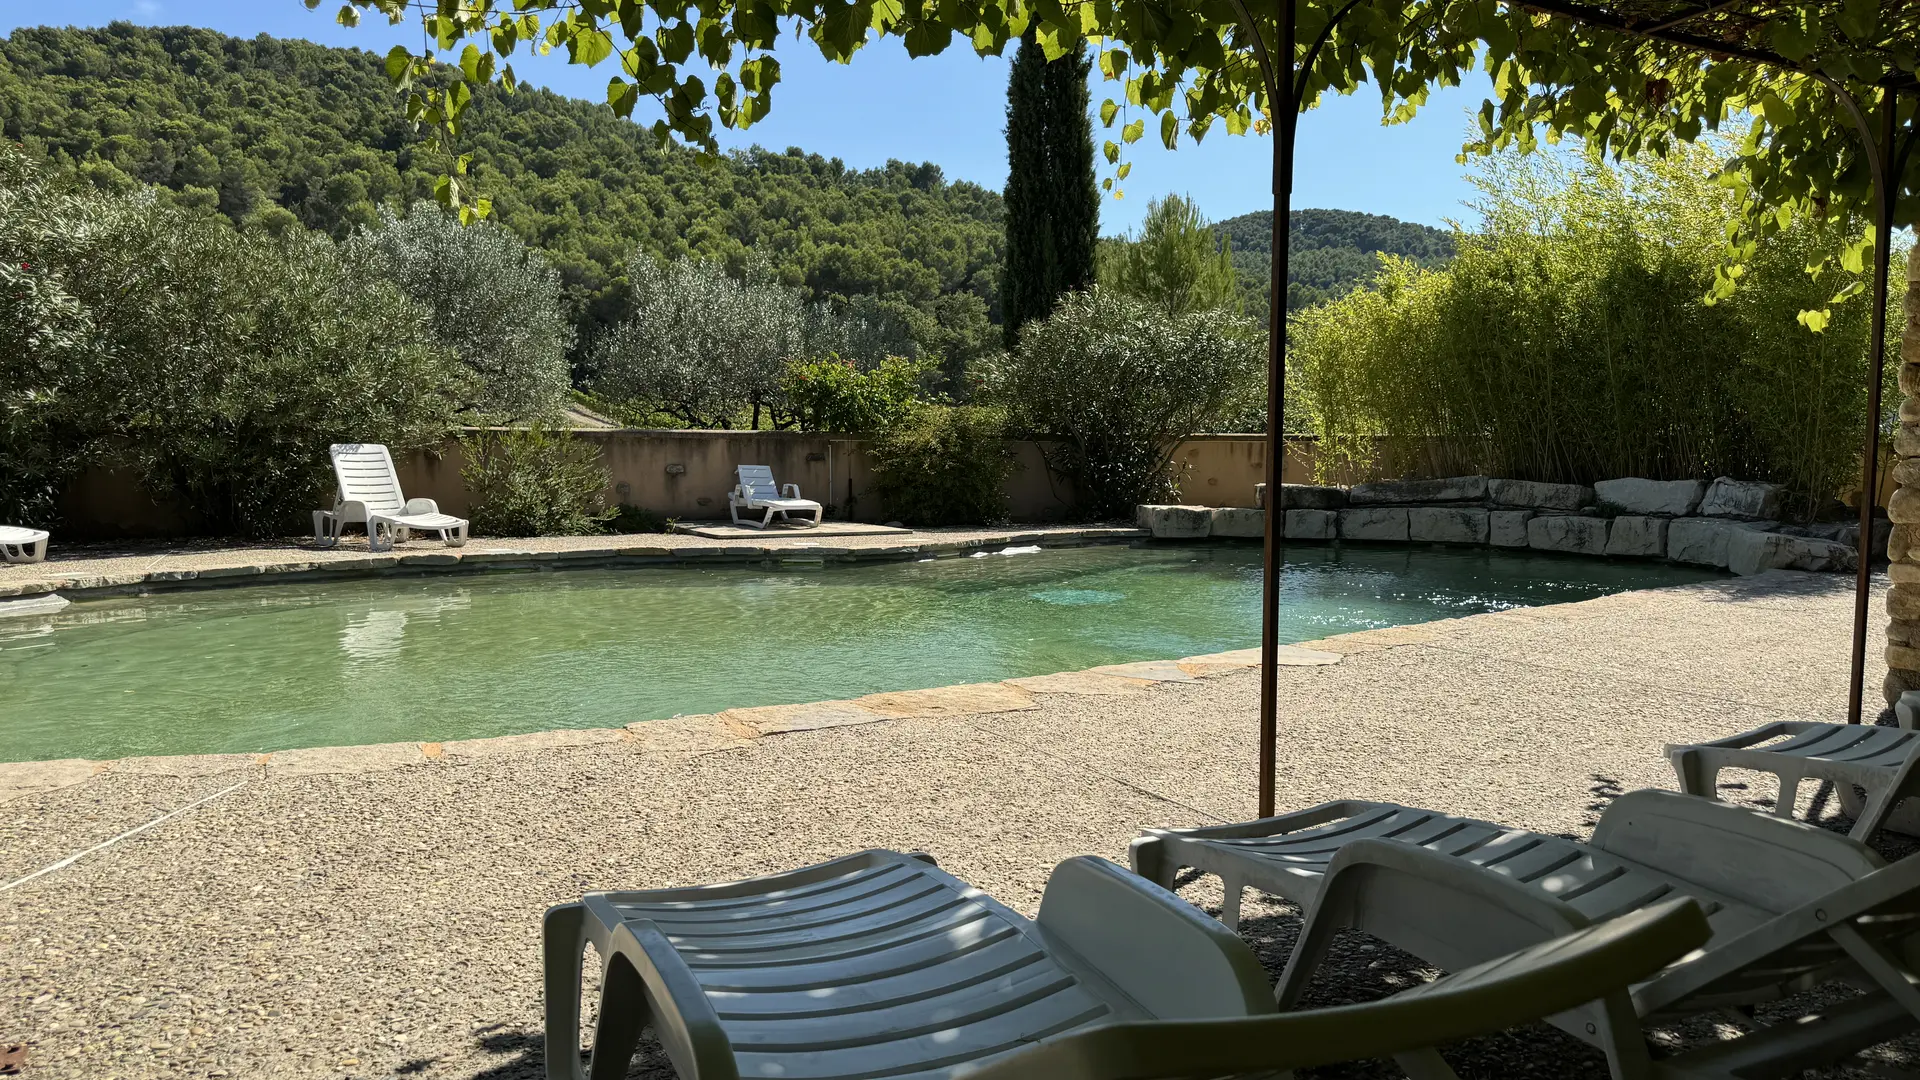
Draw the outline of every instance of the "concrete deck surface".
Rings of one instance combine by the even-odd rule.
[[[244,785],[54,872],[0,893],[0,1042],[29,1042],[28,1078],[415,1076],[496,1080],[542,1076],[539,934],[542,910],[593,889],[711,882],[783,869],[868,846],[930,850],[949,871],[1030,913],[1055,862],[1087,851],[1119,860],[1141,826],[1239,819],[1253,814],[1257,674],[1231,670],[1207,678],[1063,693],[1029,682],[1033,702],[1014,712],[931,716],[750,737],[723,748],[640,739],[574,744],[533,739],[503,753],[440,757],[376,771],[277,771],[185,762],[171,772],[114,770],[0,804],[0,885],[243,781]],[[1345,636],[1307,645],[1346,655],[1339,664],[1282,668],[1281,808],[1346,797],[1387,799],[1581,836],[1615,793],[1671,783],[1662,745],[1729,734],[1768,720],[1844,718],[1850,583],[1833,576],[1779,573]],[[1463,1076],[1604,1077],[1599,1055],[1559,1033],[1537,1027],[1474,1042],[1450,1053]],[[1361,940],[1342,945],[1343,977],[1313,989],[1319,1003],[1367,997],[1431,974],[1409,959]],[[1276,973],[1298,921],[1283,906],[1252,899],[1246,929]],[[1397,1076],[1377,1064],[1316,1071],[1310,1076]],[[669,1076],[658,1059],[642,1054],[631,1075]],[[1217,906],[1218,890],[1203,882],[1182,895]]]

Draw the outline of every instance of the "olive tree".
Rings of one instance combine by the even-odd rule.
[[[46,520],[55,496],[78,467],[101,462],[129,469],[154,496],[190,512],[211,532],[284,535],[320,504],[330,477],[326,448],[332,442],[379,441],[400,453],[435,444],[451,429],[457,404],[467,396],[468,373],[436,339],[423,311],[389,282],[350,271],[333,240],[297,229],[277,236],[237,231],[225,222],[162,204],[148,194],[115,195],[51,184],[11,148],[0,149],[0,254],[21,291],[6,296],[0,353],[0,474],[22,472],[0,488],[0,516]]]
[[[992,375],[992,392],[1011,409],[1014,424],[1037,438],[1060,440],[1047,464],[1074,481],[1082,510],[1094,517],[1125,517],[1138,503],[1164,501],[1174,487],[1173,450],[1184,437],[1212,429],[1227,416],[1247,382],[1258,376],[1265,339],[1254,322],[1222,312],[1168,314],[1149,303],[1103,286],[1065,297],[1050,317],[1025,327],[1020,343]]]
[[[385,207],[376,226],[357,230],[344,244],[347,261],[393,283],[430,313],[434,333],[475,375],[470,421],[484,422],[536,420],[551,416],[563,406],[570,387],[567,353],[574,339],[557,270],[510,231],[487,221],[465,227],[433,202],[419,201],[404,218]]]
[[[630,313],[596,342],[590,390],[608,398],[647,403],[694,427],[728,428],[744,419],[757,429],[764,411],[782,406],[781,384],[790,361],[807,353],[810,313],[802,294],[775,281],[762,264],[751,264],[745,276],[735,278],[720,263],[683,258],[663,265],[644,253],[636,255],[627,269],[632,294]]]

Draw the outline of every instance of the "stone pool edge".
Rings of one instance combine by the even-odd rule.
[[[1032,546],[1063,548],[1152,540],[1149,531],[1123,526],[1097,526],[887,544],[827,545],[714,543],[661,545],[609,544],[550,550],[454,548],[345,555],[315,550],[315,558],[269,557],[216,566],[121,572],[56,571],[44,577],[0,582],[0,602],[58,594],[74,600],[134,596],[184,589],[317,582],[440,573],[708,565],[811,565],[961,556],[992,547]]]
[[[1037,708],[1036,694],[1116,696],[1144,693],[1163,683],[1183,683],[1259,667],[1258,647],[1168,660],[1150,660],[990,682],[871,694],[852,699],[738,708],[715,713],[640,721],[617,728],[561,729],[460,741],[395,743],[305,748],[269,752],[12,762],[0,762],[0,803],[74,786],[107,774],[194,778],[250,771],[264,777],[375,773],[438,763],[454,765],[506,755],[580,746],[624,746],[638,753],[693,755],[745,749],[768,737],[840,727],[919,719],[956,719]],[[1340,663],[1348,653],[1430,641],[1416,625],[1352,632],[1315,641],[1280,646],[1281,666],[1314,667]]]

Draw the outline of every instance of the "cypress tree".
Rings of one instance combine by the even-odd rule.
[[[1006,345],[1013,348],[1022,323],[1049,315],[1061,294],[1090,287],[1095,281],[1100,199],[1096,183],[1088,82],[1091,66],[1085,43],[1050,63],[1030,30],[1022,39],[1010,71],[1006,128],[1010,171],[1005,193],[1006,257],[1000,294]]]

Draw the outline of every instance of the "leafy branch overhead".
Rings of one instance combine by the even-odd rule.
[[[1843,88],[1870,110],[1889,86],[1913,87],[1920,8],[1901,0],[1732,0],[1622,0],[1582,6],[1567,0],[1296,0],[1300,107],[1370,86],[1381,95],[1384,123],[1410,120],[1436,86],[1455,86],[1474,68],[1492,75],[1495,97],[1484,102],[1462,156],[1577,137],[1598,157],[1661,154],[1708,131],[1739,125],[1746,133],[1723,179],[1741,196],[1718,293],[1726,293],[1755,244],[1802,217],[1844,221],[1867,207],[1870,179],[1858,133],[1831,87]],[[418,12],[438,52],[459,51],[460,83],[438,92],[420,82],[433,56],[395,49],[388,74],[410,90],[409,109],[421,120],[455,133],[472,86],[489,81],[513,85],[511,58],[523,47],[542,53],[563,47],[572,63],[619,62],[607,94],[614,109],[630,115],[642,94],[657,101],[656,137],[681,139],[711,154],[717,149],[713,123],[744,129],[767,114],[781,70],[771,54],[784,31],[842,63],[873,39],[897,36],[914,57],[939,53],[960,41],[980,54],[997,54],[1030,28],[1051,57],[1093,40],[1103,74],[1124,87],[1124,103],[1158,116],[1157,133],[1168,148],[1222,126],[1231,134],[1268,130],[1274,117],[1255,46],[1233,0],[443,0],[347,0],[339,18],[350,25],[367,8],[399,22]],[[1905,154],[1895,221],[1908,226],[1920,215],[1920,155]],[[1579,6],[1630,29],[1662,27],[1686,40],[1659,40],[1555,16]],[[1278,3],[1248,2],[1266,41],[1275,40]],[[1920,92],[1901,99],[1900,118],[1910,134]],[[1120,138],[1129,143],[1147,134],[1146,119],[1126,120]],[[1118,102],[1100,110],[1109,126],[1123,117]],[[461,197],[455,175],[447,194]]]

